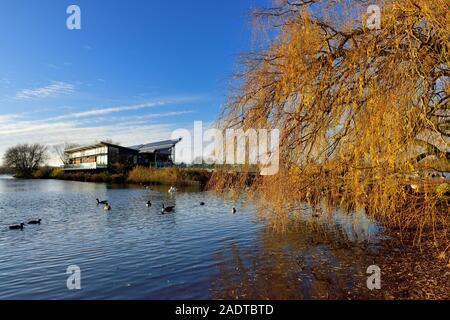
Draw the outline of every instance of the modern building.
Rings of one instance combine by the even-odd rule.
[[[69,171],[104,170],[108,170],[114,165],[118,165],[133,166],[138,165],[160,167],[171,165],[175,162],[175,145],[182,140],[180,139],[176,140],[169,140],[127,147],[105,142],[101,142],[89,145],[64,150],[66,161],[64,166],[64,170]]]

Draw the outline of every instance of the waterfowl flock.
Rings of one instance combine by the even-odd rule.
[[[25,226],[25,223],[21,223],[17,225],[13,225],[9,226],[9,230],[23,230]],[[40,219],[36,220],[32,220],[28,222],[28,225],[40,225],[42,220]]]
[[[105,211],[109,211],[113,210],[108,200],[104,200],[100,201],[98,197],[96,200],[97,204],[97,206],[102,205],[103,205],[104,212]],[[167,206],[166,207],[164,203],[162,203],[161,208],[161,214],[169,214],[175,212],[175,206]],[[20,224],[8,226],[10,230],[23,230],[25,226],[25,223],[20,223]],[[27,225],[40,225],[42,220],[43,219],[38,219],[34,220],[30,220]],[[174,187],[173,186],[167,191],[171,194],[176,193],[178,190]],[[147,201],[145,205],[149,208],[153,206],[152,205],[151,201]],[[236,214],[237,210],[234,206],[232,209],[232,214]],[[203,202],[199,202],[200,206],[206,206],[205,202],[201,201]],[[148,187],[144,188],[148,189]]]

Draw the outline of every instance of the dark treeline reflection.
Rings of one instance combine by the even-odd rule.
[[[217,253],[214,257],[217,263],[218,276],[213,279],[211,285],[212,296],[216,299],[326,299],[369,298],[371,293],[366,284],[367,280],[366,270],[370,265],[375,264],[371,257],[377,248],[367,232],[367,227],[356,227],[349,231],[346,224],[330,224],[330,220],[336,221],[335,217],[329,215],[325,218],[318,221],[306,220],[297,220],[282,231],[277,231],[268,224],[267,228],[262,229],[254,247],[242,246],[237,242],[233,242],[229,247]]]

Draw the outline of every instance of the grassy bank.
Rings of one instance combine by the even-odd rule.
[[[36,179],[52,179],[88,182],[106,183],[125,184],[125,183],[147,185],[169,184],[177,186],[198,185],[205,187],[209,180],[211,175],[208,171],[197,169],[171,167],[165,168],[158,168],[136,167],[127,173],[119,173],[113,174],[105,172],[97,173],[75,172],[66,172],[60,168],[43,167],[36,171],[33,176]]]
[[[69,173],[59,168],[43,167],[38,170],[33,174],[33,178],[38,179],[50,179],[67,180],[85,182],[111,183],[122,184],[126,182],[126,174],[112,174],[104,172],[98,173],[93,173],[77,172]]]
[[[181,168],[173,167],[154,169],[156,168],[136,167],[128,174],[127,180],[129,183],[142,184],[171,184],[181,186],[186,185],[199,184],[203,187],[206,186],[211,176],[211,173],[205,170],[199,169]]]

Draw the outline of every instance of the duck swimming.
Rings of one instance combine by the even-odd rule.
[[[200,202],[200,206],[204,206],[206,204],[204,202]]]
[[[100,202],[98,198],[95,200],[97,201],[97,205],[103,204],[104,205],[108,203],[108,201],[107,200],[101,201]]]
[[[19,224],[21,225],[15,225],[9,226],[9,229],[12,230],[23,230],[25,224],[23,223]]]
[[[174,211],[175,210],[175,206],[164,207],[166,206],[163,203],[162,205],[162,214],[170,213]]]
[[[29,224],[33,224],[31,225],[35,224],[39,224],[40,226],[41,220],[42,219],[37,219],[39,220],[32,220],[27,223]]]
[[[151,207],[152,205],[150,201],[149,200],[146,204],[147,207]]]
[[[104,205],[104,210],[106,211],[110,211],[111,209],[111,207],[107,201]]]
[[[232,213],[235,214],[236,214],[237,211],[235,207],[232,208]]]

